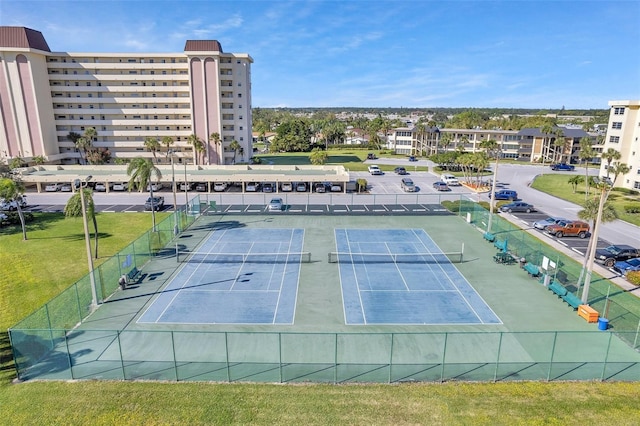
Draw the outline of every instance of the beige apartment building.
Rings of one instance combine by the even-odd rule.
[[[626,188],[640,190],[640,100],[615,100],[608,103],[610,107],[610,115],[603,150],[605,153],[610,147],[621,153],[621,158],[615,161],[629,165],[630,170],[627,174],[619,176],[614,184]],[[600,176],[612,175],[607,173],[608,162],[603,160],[601,165]]]
[[[248,161],[252,151],[251,82],[251,65],[254,61],[247,53],[225,53],[217,40],[187,40],[183,53],[84,53],[52,52],[40,31],[22,27],[0,27],[0,160],[8,161],[17,156],[31,163],[34,157],[43,156],[49,163],[76,164],[82,161],[81,153],[69,138],[70,132],[81,134],[91,126],[98,132],[91,145],[97,150],[108,150],[112,160],[154,156],[143,145],[147,138],[162,139],[169,136],[174,141],[170,148],[175,154],[177,162],[209,164],[231,164]],[[204,150],[196,155],[187,141],[194,133],[204,144]],[[156,153],[157,162],[167,162],[167,147]]]

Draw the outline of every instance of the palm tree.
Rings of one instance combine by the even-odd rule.
[[[607,151],[606,151],[601,154],[601,158],[605,159],[607,163],[606,172],[606,177],[609,178],[611,166],[611,163],[615,160],[619,160],[621,157],[621,153],[613,148],[608,148]]]
[[[325,164],[328,157],[328,153],[326,151],[319,148],[314,148],[311,152],[309,156],[309,159],[312,164],[317,165],[321,165]]]
[[[84,187],[71,196],[64,208],[64,213],[66,217],[83,217],[82,208],[82,197],[79,191],[83,191],[85,202],[86,213],[92,220],[94,231],[94,249],[95,253],[94,257],[98,259],[98,229],[94,201],[92,196],[94,192],[89,188],[84,188]]]
[[[577,190],[577,186],[584,181],[584,178],[582,176],[578,175],[574,175],[574,176],[568,179],[568,183],[572,184],[573,192],[575,194]]]
[[[440,133],[441,137],[440,140],[440,144],[443,148],[444,152],[446,152],[448,148],[452,141],[452,137],[451,133],[443,133],[445,134]]]
[[[618,162],[615,162],[610,168],[613,173],[614,177],[613,176],[612,183],[614,184],[619,176],[627,174],[631,169],[627,164]]]
[[[82,138],[82,135],[78,133],[72,131],[67,135],[67,139],[71,141],[73,143],[75,147],[80,153],[81,158],[82,162],[84,162],[83,151],[81,148],[82,143],[81,145],[79,142],[80,138]]]
[[[199,157],[200,155],[199,154],[204,151],[204,144],[202,140],[195,134],[191,134],[188,138],[186,143],[192,146],[194,159],[195,164],[198,164]]]
[[[237,140],[233,140],[228,147],[234,151],[234,165],[236,161],[236,156],[238,152],[241,148],[241,146]]]
[[[589,193],[589,174],[588,170],[589,166],[589,162],[597,155],[591,144],[591,141],[589,137],[584,137],[580,139],[580,144],[579,159],[584,162],[585,168],[585,201],[588,197]]]
[[[492,185],[490,194],[495,194],[496,185],[499,160],[501,155],[501,148],[497,141],[493,139],[488,139],[480,143],[480,148],[485,150],[489,156],[495,156],[495,164],[493,174]],[[493,195],[490,199],[490,213],[487,228],[487,232],[491,233],[492,217],[494,212],[495,206],[494,208],[495,201]]]
[[[544,136],[543,140],[543,144],[541,148],[541,157],[542,161],[543,171],[544,173],[544,168],[546,157],[548,155],[550,148],[550,143],[551,135],[553,131],[553,126],[548,123],[541,127],[540,131]],[[546,147],[546,153],[544,152]]]
[[[562,129],[558,128],[554,130],[555,139],[553,142],[554,149],[553,158],[554,163],[562,163],[563,158],[566,144],[567,142]]]
[[[209,142],[212,142],[216,148],[216,152],[215,161],[217,164],[219,161],[219,147],[221,143],[221,138],[219,133],[215,132],[214,132],[209,135]]]
[[[151,185],[152,177],[155,176],[157,182],[162,178],[162,173],[153,163],[149,158],[135,157],[129,164],[127,168],[127,173],[130,177],[128,184],[128,190],[130,191],[135,185],[141,193],[148,185],[150,192],[150,198],[153,198],[153,185]],[[153,230],[156,230],[155,209],[152,200],[152,209],[151,207]]]
[[[170,136],[164,136],[161,141],[161,144],[167,149],[166,156],[167,161],[168,161],[170,153],[170,148],[174,141]]]
[[[21,224],[23,236],[23,241],[27,240],[26,228],[24,216],[21,206],[22,198],[24,194],[24,187],[21,182],[8,178],[2,178],[0,181],[0,197],[8,201],[16,201],[17,210]]]
[[[157,162],[156,152],[160,150],[160,144],[156,137],[146,137],[144,143],[144,145],[147,150],[148,151],[152,152],[155,162]]]

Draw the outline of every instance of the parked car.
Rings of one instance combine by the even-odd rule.
[[[567,221],[567,219],[556,217],[548,217],[544,219],[533,223],[534,228],[538,229],[543,230],[548,226],[563,221]]]
[[[433,183],[433,188],[437,191],[449,191],[451,190],[448,185],[448,184],[442,181],[437,181]]]
[[[23,195],[18,201],[14,200],[10,200],[0,199],[0,210],[9,211],[16,211],[19,205],[21,209],[27,207],[26,195]]]
[[[7,221],[8,221],[8,216],[5,214],[0,212],[0,225]]]
[[[342,192],[343,190],[341,185],[337,184],[332,184],[330,187],[330,191],[333,192]]]
[[[495,192],[495,200],[506,200],[513,201],[518,199],[518,195],[516,191],[512,190],[500,190]],[[491,198],[491,194],[489,192],[489,198]]]
[[[373,160],[377,159],[377,156],[373,153],[368,153],[367,156],[367,160]]]
[[[557,163],[559,164],[554,164],[550,165],[550,168],[555,171],[573,171],[575,168],[575,166],[570,164],[562,163]]]
[[[99,192],[104,192],[107,190],[107,186],[106,184],[101,182],[97,182],[94,186],[94,191]],[[111,189],[111,183],[109,186],[109,189]]]
[[[407,173],[406,169],[403,167],[396,167],[394,170],[395,173],[399,175],[406,175]]]
[[[451,174],[443,174],[440,176],[440,180],[445,183],[449,186],[461,186],[460,182],[459,182],[458,178]]]
[[[401,183],[401,187],[403,191],[408,192],[415,192],[416,188],[414,182],[409,178],[402,178]]]
[[[627,261],[627,260],[640,257],[640,250],[628,245],[611,245],[603,249],[596,249],[595,261],[611,268],[616,262],[623,261]]]
[[[296,191],[299,192],[305,192],[307,191],[307,187],[305,183],[298,183],[296,186]]]
[[[117,183],[113,185],[113,191],[126,191],[128,188],[128,183],[124,182],[120,183]]]
[[[60,191],[60,185],[56,183],[53,183],[46,185],[45,190],[47,192],[55,192]]]
[[[274,191],[274,188],[272,183],[266,183],[262,184],[262,191],[266,193],[270,193]]]
[[[290,192],[293,190],[293,186],[291,182],[284,182],[282,183],[281,184],[281,188],[280,188],[282,192]]]
[[[274,198],[272,199],[271,199],[267,207],[269,212],[276,211],[282,211],[283,205],[283,200],[280,198]]]
[[[317,183],[314,185],[314,189],[316,193],[325,193],[327,189],[327,185],[324,183]]]
[[[383,174],[379,166],[375,165],[370,165],[368,168],[369,173],[372,175],[381,175]]]
[[[154,183],[150,183],[147,187],[147,191],[150,191],[151,189],[154,191],[158,191],[162,189],[163,188],[163,184],[160,182],[156,182]]]
[[[258,186],[256,183],[252,182],[248,182],[247,184],[246,182],[245,191],[248,192],[257,192],[258,188]]]
[[[560,222],[556,224],[547,226],[545,230],[548,233],[557,237],[557,238],[561,238],[564,236],[577,236],[580,238],[585,238],[590,235],[590,229],[589,225],[585,222],[579,221],[568,221],[564,222]]]
[[[214,191],[217,192],[222,192],[226,190],[227,188],[227,183],[221,182],[215,182],[213,188]]]
[[[63,192],[72,192],[72,188],[71,184],[65,183],[60,185],[60,191]]]
[[[200,183],[196,183],[195,188],[196,191],[201,192],[206,192],[208,191],[208,187],[207,183],[201,182]]]
[[[158,211],[162,209],[164,206],[164,197],[159,197],[153,196],[155,197],[150,197],[146,200],[145,205],[145,210],[150,211],[150,210],[154,210]]]
[[[634,258],[626,261],[619,261],[614,263],[613,269],[617,272],[623,275],[630,271],[640,271],[640,258]]]
[[[192,189],[194,185],[192,182],[181,182],[179,187],[180,191],[188,191]]]
[[[415,156],[409,156],[408,159],[410,162],[414,162],[418,160],[417,159]]]
[[[511,202],[513,203],[506,204],[500,207],[500,211],[512,213],[513,212],[524,212],[528,213],[532,212],[536,210],[534,206],[525,202]]]

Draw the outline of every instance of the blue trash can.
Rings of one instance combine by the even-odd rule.
[[[609,320],[605,318],[599,318],[598,321],[598,329],[603,331],[608,329],[608,324]]]

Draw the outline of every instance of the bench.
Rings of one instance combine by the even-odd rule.
[[[575,310],[577,310],[579,306],[583,304],[581,300],[577,297],[571,293],[567,292],[567,294],[561,298],[565,301],[565,302]]]
[[[134,266],[126,275],[127,281],[129,283],[137,283],[138,279],[139,275],[140,277],[141,272],[138,268]]]
[[[507,240],[501,241],[496,240],[494,243],[494,246],[498,249],[504,252],[508,251],[507,250]]]
[[[554,280],[549,286],[548,288],[559,297],[563,297],[568,293],[567,289],[558,282]]]
[[[496,238],[494,234],[487,232],[486,231],[483,235],[483,237],[486,241],[490,242],[494,242]]]
[[[532,277],[537,277],[540,275],[540,271],[538,266],[528,262],[524,265],[523,269]]]

